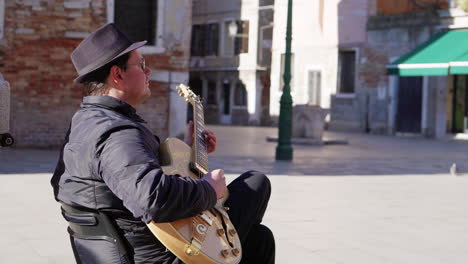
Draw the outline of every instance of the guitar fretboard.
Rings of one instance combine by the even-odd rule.
[[[193,149],[195,157],[195,162],[207,172],[209,167],[208,164],[208,157],[207,148],[204,136],[202,132],[205,128],[204,119],[204,114],[202,104],[196,101],[193,106],[194,110],[194,139],[195,137]]]

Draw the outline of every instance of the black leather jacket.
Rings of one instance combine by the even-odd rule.
[[[66,141],[61,153],[60,159],[51,181],[56,199],[69,205],[94,209],[111,209],[136,220],[140,220],[146,223],[152,220],[159,222],[168,222],[195,215],[214,206],[216,202],[216,194],[214,190],[207,182],[186,177],[181,177],[170,175],[165,175],[160,168],[158,156],[159,140],[143,125],[144,121],[137,115],[134,108],[128,104],[109,96],[90,96],[84,98],[81,108],[73,117]]]

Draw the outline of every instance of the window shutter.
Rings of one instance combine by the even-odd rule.
[[[237,34],[235,38],[235,54],[237,55],[241,53],[248,53],[249,30],[249,21],[237,21]]]
[[[243,21],[242,24],[242,30],[243,28],[242,37],[242,46],[241,53],[248,53],[249,45],[249,21]]]
[[[309,95],[308,104],[315,105],[320,105],[321,103],[321,71],[309,71],[308,74],[308,82],[309,80],[308,87],[309,85],[308,90]]]

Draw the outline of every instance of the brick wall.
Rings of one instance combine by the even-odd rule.
[[[387,87],[388,77],[386,70],[387,65],[425,41],[436,32],[437,25],[441,24],[440,18],[429,12],[425,13],[403,14],[387,16],[378,16],[370,17],[367,26],[367,41],[360,49],[360,56],[358,78],[358,87],[365,89],[374,89],[383,85]]]
[[[442,9],[447,9],[449,5],[448,0],[420,0],[416,1],[406,0],[378,0],[378,12],[383,15],[396,14],[414,12],[433,10]]]
[[[69,56],[71,52],[82,40],[87,33],[107,23],[105,0],[12,0],[6,1],[5,12],[4,39],[0,40],[0,71],[11,85],[11,132],[14,136],[18,146],[47,147],[60,146],[72,115],[79,106],[82,96],[81,86],[73,83],[76,73]],[[151,129],[163,138],[168,135],[169,83],[151,82],[152,97],[144,104],[138,110],[148,122]],[[172,47],[165,47],[166,53],[155,55],[145,55],[148,65],[154,72],[160,69],[169,71],[182,72],[188,72],[188,45],[179,45]]]

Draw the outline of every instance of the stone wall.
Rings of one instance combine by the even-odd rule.
[[[384,90],[377,88],[372,89],[361,89],[352,96],[343,97],[342,95],[332,96],[332,106],[330,114],[330,120],[329,127],[331,130],[352,131],[367,132],[377,134],[381,134],[386,133],[387,129],[388,107],[388,99],[385,95]]]
[[[5,17],[4,38],[0,40],[0,69],[11,88],[11,132],[15,138],[18,146],[49,147],[59,146],[62,142],[71,117],[79,106],[83,94],[80,86],[71,82],[77,75],[70,59],[70,53],[82,40],[90,32],[107,23],[105,0],[40,0],[34,1],[12,0],[5,2]],[[179,72],[187,74],[188,69],[190,30],[176,33],[186,36],[177,42],[166,27],[164,38],[166,39],[164,52],[156,54],[145,54],[148,66],[155,72],[162,70],[170,72]],[[170,81],[160,80],[156,77],[151,83],[152,97],[138,110],[148,122],[151,129],[163,138],[169,134],[168,122]],[[191,0],[176,0],[187,8],[177,19],[190,23]],[[176,16],[172,8],[166,7],[166,20]]]
[[[338,98],[332,99],[332,106],[338,109],[332,109],[330,127],[334,128],[349,129],[373,133],[387,133],[389,129],[389,106],[394,98],[389,97],[389,78],[386,66],[428,39],[437,31],[437,26],[443,23],[442,19],[433,13],[427,12],[369,17],[367,25],[367,42],[359,46],[359,54],[357,71],[357,83],[356,92],[353,98],[342,99]]]
[[[331,95],[330,121],[328,127],[330,130],[347,131],[361,131],[361,118],[359,112],[359,107],[358,101],[355,96],[348,96],[344,97],[339,95]]]

